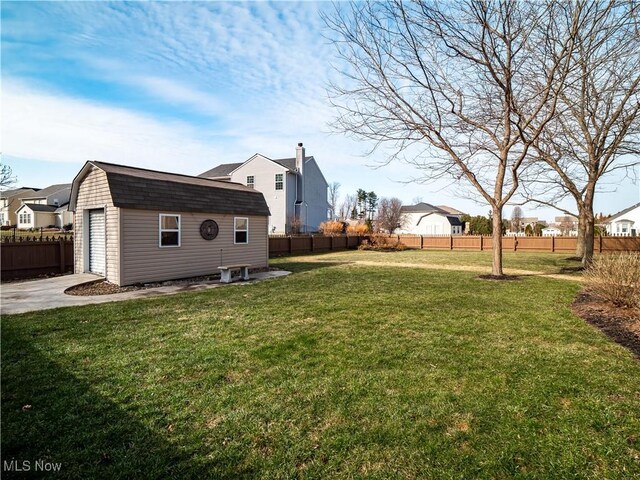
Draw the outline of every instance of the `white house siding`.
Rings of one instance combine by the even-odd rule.
[[[404,228],[399,232],[403,233],[421,235],[452,235],[452,227],[446,216],[436,213],[427,214],[427,213],[416,212],[406,213]]]
[[[640,206],[639,206],[621,215],[620,218],[617,218],[605,224],[605,228],[610,235],[614,235],[629,236],[635,233],[635,235],[640,235]]]
[[[269,232],[280,233],[284,233],[288,215],[291,215],[287,210],[287,193],[290,186],[287,181],[287,169],[280,165],[259,155],[256,155],[232,173],[230,181],[247,185],[247,176],[253,176],[255,180],[254,188],[263,194],[271,213],[269,221]],[[275,175],[279,173],[283,175],[283,190],[275,190]]]
[[[317,231],[320,224],[327,220],[328,206],[327,196],[328,194],[328,185],[315,160],[310,156],[305,163],[303,168],[304,188],[304,201],[309,206],[305,208],[305,231]]]
[[[85,236],[88,232],[85,225],[85,210],[105,208],[106,248],[105,277],[111,282],[120,284],[120,268],[118,254],[120,237],[119,220],[119,209],[114,207],[109,189],[105,172],[95,167],[84,179],[79,186],[76,204],[76,214],[74,218],[74,226],[75,236],[74,241],[75,273],[82,273],[88,271],[88,265],[85,265],[85,250]]]
[[[122,235],[126,239],[121,246],[122,264],[121,284],[124,285],[219,273],[217,267],[224,264],[248,264],[254,267],[266,267],[268,263],[268,217],[264,216],[230,215],[143,210],[120,209]],[[159,213],[181,215],[181,245],[177,247],[159,247]],[[249,244],[234,245],[234,217],[249,217]],[[210,241],[203,239],[200,234],[200,226],[203,221],[209,219],[216,221],[219,227],[218,237]]]

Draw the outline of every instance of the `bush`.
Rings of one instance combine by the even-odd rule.
[[[345,228],[343,222],[339,221],[330,221],[332,220],[323,222],[319,226],[319,231],[324,235],[329,236],[333,236],[342,234]]]
[[[589,292],[618,306],[640,308],[640,252],[603,255],[595,259],[591,267],[585,272],[586,288]]]
[[[360,223],[356,224],[351,224],[347,226],[346,230],[347,234],[354,235],[365,235],[369,233],[370,233],[370,231],[369,226],[363,223]]]
[[[364,250],[389,251],[401,251],[406,249],[405,245],[399,241],[397,237],[392,237],[382,234],[374,234],[363,241],[359,248],[359,249]]]

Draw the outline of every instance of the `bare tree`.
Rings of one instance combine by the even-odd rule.
[[[512,232],[519,233],[522,227],[523,213],[521,207],[517,206],[513,208],[511,216],[511,223],[510,227]]]
[[[330,212],[330,216],[332,220],[336,219],[337,208],[337,204],[339,196],[339,190],[340,186],[341,186],[339,182],[332,182],[328,187],[328,193]]]
[[[527,199],[546,205],[555,206],[560,199],[568,196],[576,200],[577,212],[561,209],[564,213],[578,215],[578,239],[576,255],[582,257],[585,267],[592,262],[595,225],[593,202],[605,176],[616,171],[633,174],[633,166],[639,164],[640,144],[640,35],[638,19],[640,5],[634,1],[620,2],[591,2],[585,9],[584,20],[578,29],[572,59],[572,67],[560,91],[556,117],[534,144],[536,153],[543,162],[534,162],[527,173],[536,180],[525,188]],[[568,3],[568,10],[577,7]]]
[[[375,224],[378,230],[380,230],[392,233],[399,228],[402,228],[405,222],[405,216],[402,211],[402,201],[396,197],[388,198],[383,197],[379,200]]]
[[[519,172],[530,148],[554,113],[556,94],[554,87],[564,79],[577,18],[565,24],[557,21],[557,11],[567,6],[559,2],[487,2],[483,1],[441,2],[392,0],[378,3],[351,3],[347,9],[338,3],[334,16],[325,18],[340,57],[346,64],[341,83],[330,86],[332,102],[339,111],[335,126],[337,130],[373,142],[374,149],[383,144],[394,150],[388,161],[403,160],[417,167],[424,175],[419,181],[423,182],[446,176],[465,181],[492,210],[493,232],[493,275],[502,275],[502,209],[519,188]],[[540,81],[534,86],[524,80],[533,75]]]
[[[355,196],[347,194],[340,205],[338,212],[338,218],[343,221],[345,221],[351,218],[352,213],[356,207],[357,203],[357,200]]]
[[[17,179],[13,173],[12,169],[9,165],[5,164],[0,164],[0,187],[5,188],[10,186],[15,183]]]

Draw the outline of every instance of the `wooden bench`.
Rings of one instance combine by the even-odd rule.
[[[236,270],[240,270],[240,280],[249,280],[249,265],[239,264],[237,265],[231,265],[219,266],[218,268],[221,272],[221,276],[220,283],[232,283],[232,272]]]

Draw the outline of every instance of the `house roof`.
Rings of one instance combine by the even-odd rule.
[[[438,205],[436,208],[440,209],[449,214],[456,215],[465,215],[465,213],[458,210],[452,207],[451,207],[444,205]]]
[[[25,203],[17,210],[21,210],[23,208],[27,207],[34,212],[43,212],[52,213],[56,211],[58,207],[49,205],[41,204],[37,204]]]
[[[296,169],[296,157],[277,159],[271,159],[260,154],[256,154],[244,162],[223,164],[217,166],[209,170],[198,175],[198,177],[209,178],[227,177],[231,175],[232,172],[252,159],[256,156],[259,155],[284,167],[288,170],[294,172]],[[314,156],[305,156],[305,162],[312,159]]]
[[[610,223],[613,221],[618,219],[629,212],[635,209],[640,207],[640,203],[638,203],[621,211],[611,216],[610,218],[603,222],[604,223]]]
[[[74,180],[69,210],[74,211],[79,184],[91,167],[96,167],[105,171],[114,206],[122,208],[210,213],[269,215],[269,210],[263,195],[252,188],[235,183],[132,167],[96,161],[88,161]]]
[[[19,188],[0,191],[0,198],[8,198],[17,194],[24,193],[31,191],[36,192],[41,189],[29,187],[19,187]]]
[[[419,203],[414,205],[401,206],[401,213],[438,213],[446,215],[450,213],[440,208],[424,202]]]
[[[222,164],[215,167],[209,170],[198,175],[198,177],[208,178],[217,177],[223,177],[230,176],[231,172],[241,166],[244,162],[234,163]]]
[[[460,220],[458,216],[454,215],[449,215],[442,211],[433,211],[425,214],[426,215],[421,216],[417,223],[418,224],[425,218],[431,215],[440,215],[445,217],[448,221],[450,225],[455,226],[464,226],[463,222]]]
[[[25,197],[25,199],[30,198],[43,198],[56,193],[63,190],[71,188],[72,184],[55,184],[39,190],[36,192],[37,194],[30,197]]]

